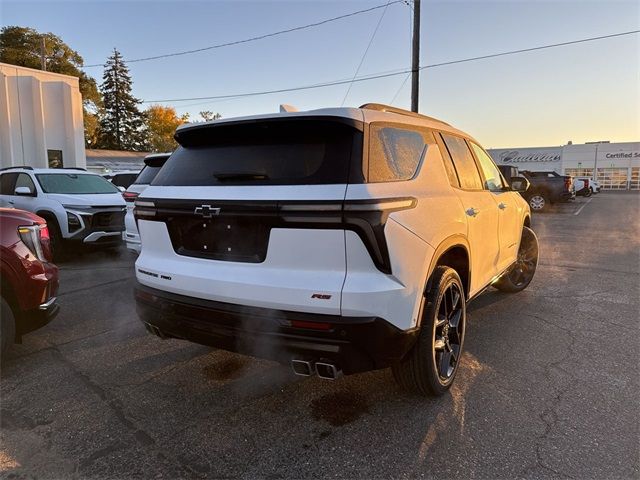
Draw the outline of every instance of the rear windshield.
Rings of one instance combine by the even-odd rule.
[[[280,185],[303,184],[341,184],[349,182],[350,161],[353,153],[360,160],[362,153],[362,132],[354,126],[329,120],[307,120],[297,119],[293,121],[266,121],[238,124],[209,126],[185,132],[179,139],[182,146],[174,152],[155,179],[152,185],[199,186],[224,185]]]
[[[119,193],[119,190],[107,180],[100,176],[89,174],[75,174],[71,173],[65,174],[59,174],[37,174],[36,176],[40,184],[42,189],[45,193],[70,194],[106,194]]]
[[[147,185],[151,183],[158,173],[162,167],[145,166],[133,183],[136,184],[143,184]]]

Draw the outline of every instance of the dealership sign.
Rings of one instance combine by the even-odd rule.
[[[535,152],[521,152],[517,150],[507,150],[500,153],[500,159],[501,163],[523,163],[536,162],[534,163],[543,162],[559,162],[561,158],[561,150],[548,151],[544,152],[539,151]]]

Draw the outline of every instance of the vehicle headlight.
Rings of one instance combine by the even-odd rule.
[[[81,228],[82,225],[80,219],[76,214],[69,212],[67,212],[68,229],[70,233],[71,232],[75,231]]]

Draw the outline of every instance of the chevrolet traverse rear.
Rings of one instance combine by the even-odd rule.
[[[492,283],[505,291],[520,291],[530,283],[537,263],[537,241],[529,226],[529,209],[525,201],[508,186],[489,157],[472,139],[442,121],[373,103],[357,109],[345,108],[257,116],[183,126],[175,133],[179,145],[149,187],[136,199],[134,212],[143,246],[136,264],[138,313],[150,332],[164,338],[178,338],[291,364],[296,373],[327,378],[391,366],[400,384],[424,394],[443,394],[453,381],[462,351],[466,321],[465,302]]]

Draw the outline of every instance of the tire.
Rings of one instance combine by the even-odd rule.
[[[584,194],[585,197],[589,197],[593,194],[593,190],[590,186]]]
[[[534,277],[537,266],[539,250],[537,235],[530,228],[525,226],[523,228],[517,261],[492,285],[499,290],[508,293],[516,293],[521,291],[528,287]]]
[[[440,396],[448,390],[454,381],[462,355],[466,322],[466,299],[461,279],[456,271],[446,266],[439,266],[434,272],[432,278],[432,287],[423,299],[420,329],[416,343],[405,359],[391,368],[398,384],[406,390],[425,396]]]
[[[4,298],[0,297],[1,308],[0,315],[0,355],[4,357],[9,348],[15,343],[15,332],[16,331],[15,318],[11,308]]]
[[[548,207],[549,203],[550,203],[548,198],[545,193],[539,192],[535,192],[528,198],[528,202],[530,207],[532,211],[539,212],[545,211]]]

